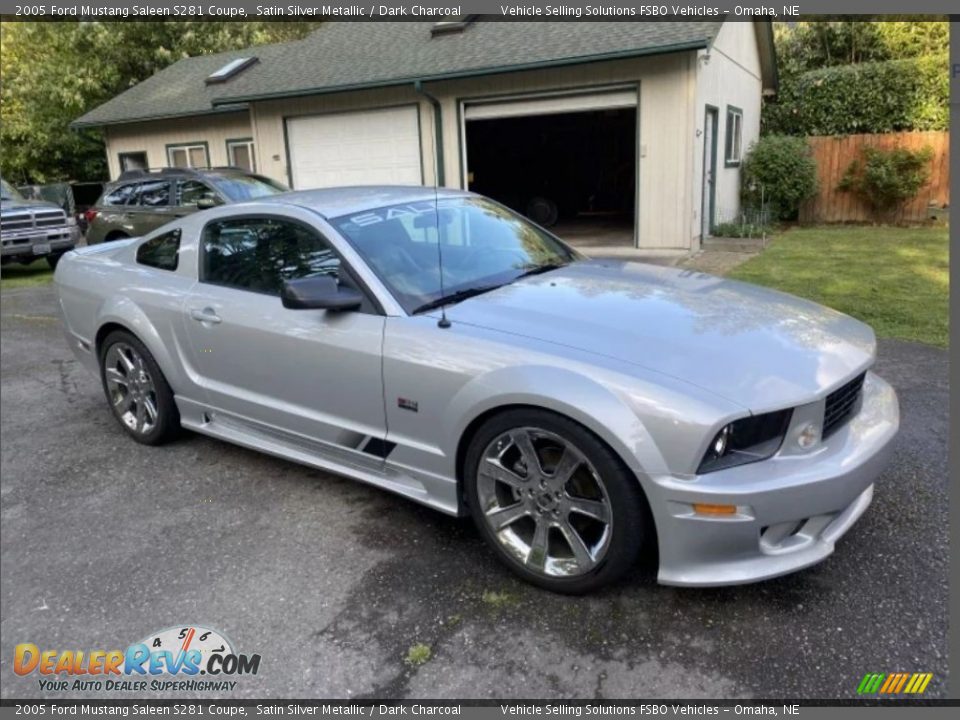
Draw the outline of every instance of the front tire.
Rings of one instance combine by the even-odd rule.
[[[479,427],[466,453],[464,472],[466,500],[475,523],[501,562],[526,581],[555,592],[573,594],[589,592],[611,583],[635,568],[648,532],[652,532],[649,510],[638,480],[607,445],[579,424],[550,412],[534,409],[517,409],[498,414]]]
[[[154,358],[143,344],[129,332],[118,330],[109,334],[102,343],[100,357],[101,379],[105,394],[114,416],[128,435],[138,442],[149,445],[159,445],[173,438],[180,430],[180,420],[173,393]]]

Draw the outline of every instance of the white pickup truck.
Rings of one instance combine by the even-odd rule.
[[[61,256],[79,243],[81,234],[75,219],[54,203],[26,199],[12,186],[0,178],[0,249],[0,265],[15,262],[28,264],[44,256],[51,267],[55,267]]]

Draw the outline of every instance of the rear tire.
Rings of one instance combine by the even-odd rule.
[[[138,442],[149,445],[160,445],[174,438],[180,431],[180,418],[172,391],[155,360],[146,347],[131,332],[116,330],[107,336],[101,346],[100,356],[101,380],[108,403],[114,416],[128,435]]]
[[[104,237],[104,242],[110,242],[129,238],[128,234],[121,232],[113,232]]]
[[[636,566],[648,535],[654,532],[648,505],[637,478],[602,440],[570,419],[538,408],[503,411],[483,424],[475,434],[466,453],[464,471],[466,501],[477,528],[502,563],[526,581],[558,593],[583,594],[614,582]],[[535,457],[532,472],[530,458]]]

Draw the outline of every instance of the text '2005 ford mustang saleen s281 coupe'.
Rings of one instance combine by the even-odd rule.
[[[68,341],[80,360],[99,375],[114,416],[136,441],[157,445],[181,427],[362,480],[449,513],[469,513],[501,560],[525,579],[558,592],[583,592],[608,583],[634,567],[644,541],[657,542],[660,583],[679,585],[716,585],[756,581],[820,562],[866,509],[897,432],[900,417],[894,390],[870,370],[876,351],[872,329],[845,315],[787,295],[692,272],[623,262],[586,260],[547,232],[488,199],[466,192],[392,186],[298,192],[210,210],[176,221],[145,237],[75,251],[62,260],[54,276]]]

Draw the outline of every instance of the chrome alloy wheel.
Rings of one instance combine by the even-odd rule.
[[[142,356],[131,345],[118,341],[108,349],[104,361],[104,374],[108,395],[113,408],[122,422],[134,432],[146,435],[152,431],[158,420],[158,404],[155,385]]]
[[[602,561],[610,544],[613,516],[609,497],[602,480],[590,461],[573,445],[554,433],[531,427],[514,428],[496,438],[484,450],[477,471],[477,490],[483,517],[493,534],[509,554],[531,571],[549,577],[576,577],[591,571]]]

